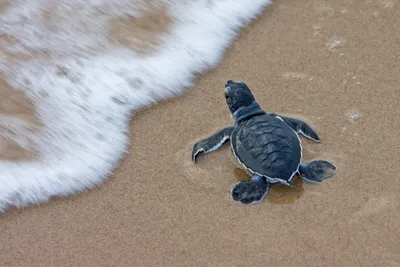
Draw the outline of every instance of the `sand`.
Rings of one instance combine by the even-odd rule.
[[[350,1],[287,0],[274,2],[257,21],[243,31],[218,67],[195,81],[196,87],[182,96],[137,113],[131,127],[131,138],[135,143],[110,180],[98,188],[73,198],[53,200],[49,204],[17,210],[13,208],[0,219],[0,262],[5,266],[212,266],[400,266],[400,247],[399,184],[397,180],[400,170],[398,133],[400,129],[400,99],[398,90],[400,66],[398,62],[400,38],[399,24],[400,10],[398,1]],[[338,170],[335,177],[321,185],[314,185],[298,180],[292,190],[275,185],[263,203],[251,206],[238,205],[230,200],[229,189],[243,176],[227,145],[211,154],[204,155],[196,166],[189,160],[193,142],[232,122],[224,102],[223,87],[227,79],[243,80],[249,85],[260,104],[265,110],[304,119],[317,131],[322,141],[319,145],[303,139],[305,160],[326,159],[336,163]]]

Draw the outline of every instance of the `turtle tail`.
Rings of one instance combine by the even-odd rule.
[[[327,179],[331,178],[333,176],[336,169],[335,165],[327,161],[321,160],[316,160],[309,163],[301,163],[299,167],[299,172],[303,179],[309,182],[314,183],[320,183]]]

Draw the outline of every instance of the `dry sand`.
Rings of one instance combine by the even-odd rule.
[[[74,198],[55,200],[46,205],[19,210],[13,209],[0,220],[0,261],[2,266],[212,266],[400,266],[399,169],[400,104],[399,87],[400,4],[398,0],[356,1],[276,0],[257,21],[244,30],[217,69],[198,79],[195,88],[183,96],[138,113],[131,127],[131,137],[135,145],[110,180],[99,188]],[[190,155],[193,142],[232,122],[224,102],[223,87],[227,79],[243,80],[248,83],[262,107],[267,111],[290,115],[307,120],[319,134],[322,143],[316,144],[303,139],[305,160],[319,158],[333,161],[339,167],[335,178],[320,185],[314,185],[298,180],[293,190],[275,184],[263,204],[250,206],[239,205],[230,200],[229,191],[236,181],[243,178],[227,144],[217,152],[203,156],[197,165],[191,164]]]

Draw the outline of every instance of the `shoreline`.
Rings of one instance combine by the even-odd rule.
[[[397,133],[400,129],[398,87],[397,63],[399,32],[395,23],[400,14],[399,3],[393,1],[390,8],[382,2],[358,4],[340,0],[334,3],[322,3],[316,0],[276,1],[253,23],[242,31],[217,67],[195,80],[195,87],[183,95],[137,112],[129,127],[131,144],[129,152],[109,179],[99,187],[72,198],[61,199],[42,205],[6,213],[2,219],[4,230],[0,235],[7,246],[0,248],[0,261],[12,265],[26,265],[29,261],[39,264],[111,266],[198,266],[206,263],[222,266],[392,266],[400,264],[398,249],[400,245],[399,185],[392,181],[400,171],[396,160],[399,149]],[[239,166],[227,145],[202,157],[195,166],[189,157],[194,142],[224,126],[233,124],[222,92],[227,79],[246,81],[263,110],[307,120],[320,137],[321,143],[316,144],[302,137],[304,160],[327,159],[337,166],[335,177],[318,186],[298,179],[293,190],[274,186],[262,203],[249,206],[239,205],[230,200],[229,191],[243,175],[237,170]],[[329,44],[339,39],[344,41],[333,50]]]

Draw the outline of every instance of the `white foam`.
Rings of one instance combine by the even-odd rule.
[[[65,196],[96,186],[107,177],[127,150],[128,140],[127,135],[129,118],[133,112],[158,101],[181,94],[185,87],[190,86],[195,74],[204,72],[218,63],[228,45],[232,42],[239,30],[259,14],[270,0],[221,0],[175,1],[176,7],[169,9],[180,19],[165,38],[158,52],[145,56],[111,42],[107,37],[107,31],[111,19],[127,15],[135,16],[139,12],[133,0],[13,0],[0,16],[0,35],[14,36],[17,42],[8,43],[0,38],[0,46],[3,51],[28,55],[33,52],[41,51],[45,56],[35,56],[34,60],[18,62],[10,59],[0,52],[0,70],[13,88],[23,90],[29,99],[34,103],[40,119],[45,125],[39,139],[34,141],[39,152],[39,160],[32,162],[0,162],[0,211],[5,211],[9,205],[20,207],[47,201],[51,196]],[[46,24],[43,20],[42,8],[50,10],[55,23]],[[66,76],[56,74],[61,67]]]

